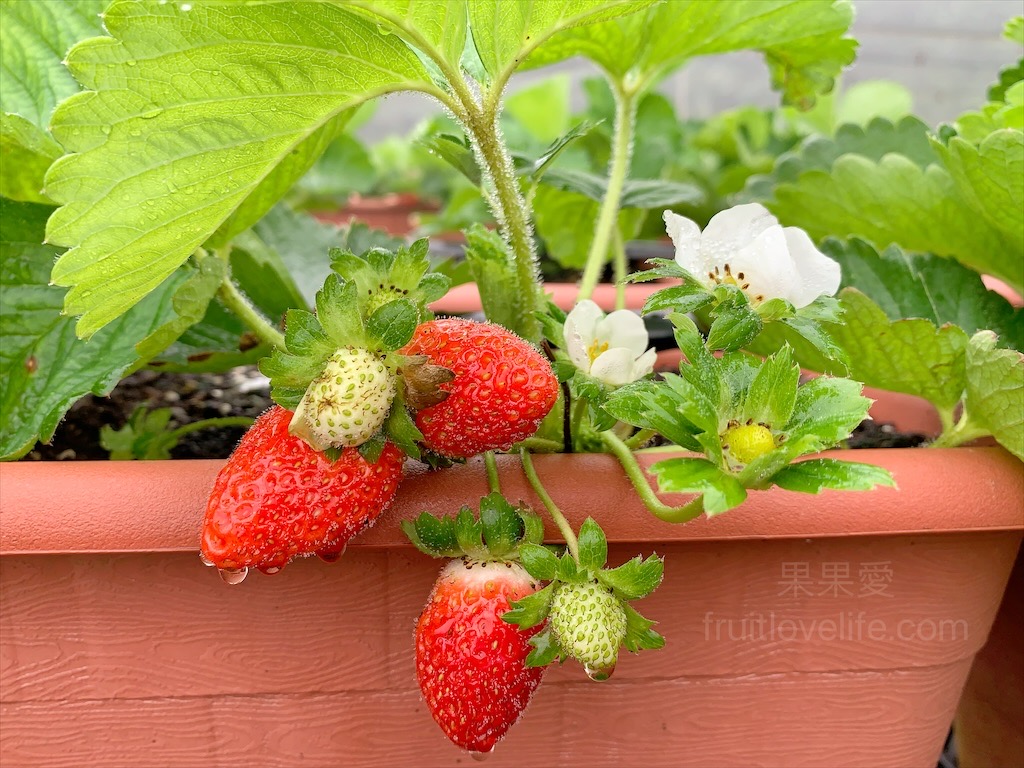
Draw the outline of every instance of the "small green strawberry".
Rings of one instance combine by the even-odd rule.
[[[502,616],[503,620],[527,629],[547,621],[547,626],[530,640],[534,648],[527,661],[532,666],[544,666],[558,659],[573,658],[580,662],[591,679],[598,681],[607,680],[614,670],[621,646],[633,652],[662,647],[665,639],[651,628],[654,623],[637,612],[627,603],[648,596],[661,583],[664,562],[655,555],[643,560],[638,556],[614,569],[604,569],[607,558],[607,542],[599,525],[589,517],[580,528],[577,557],[567,551],[560,558],[544,547],[524,543],[520,549],[520,560],[530,575],[538,580],[552,582],[543,589],[516,602],[511,610]]]
[[[587,674],[594,680],[603,680],[609,677],[614,669],[620,648],[626,636],[627,618],[623,602],[610,589],[595,581],[579,584],[563,583],[556,585],[552,599],[549,617],[552,633],[555,640],[569,655],[584,665]]]
[[[374,461],[387,440],[394,443],[411,456],[419,458],[417,443],[422,437],[405,407],[396,372],[408,359],[395,351],[409,342],[425,309],[406,297],[376,304],[373,311],[365,316],[363,303],[358,300],[359,288],[355,282],[332,273],[316,296],[316,314],[303,310],[289,310],[286,319],[286,346],[260,362],[260,370],[271,379],[273,400],[295,414],[289,430],[319,451],[357,446],[367,460]]]
[[[341,348],[328,359],[320,375],[310,383],[294,414],[288,430],[318,450],[359,446],[367,442],[384,423],[397,390],[397,377],[386,366],[381,356],[360,348]]]

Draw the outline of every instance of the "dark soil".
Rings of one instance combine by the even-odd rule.
[[[108,458],[108,453],[99,444],[100,429],[104,424],[120,429],[137,406],[144,405],[151,409],[170,408],[172,416],[171,428],[204,419],[228,416],[257,417],[271,406],[268,381],[253,367],[243,367],[222,375],[157,373],[153,371],[142,371],[126,378],[106,397],[87,396],[75,404],[62,422],[49,445],[40,444],[25,458],[29,460],[100,460]],[[204,429],[187,434],[172,452],[172,458],[227,458],[245,431],[242,427]]]
[[[73,406],[48,446],[41,444],[28,454],[26,460],[104,460],[109,456],[99,443],[100,428],[106,424],[119,429],[138,405],[150,408],[170,408],[172,416],[171,428],[204,419],[226,416],[257,417],[271,406],[268,381],[253,367],[243,367],[222,375],[173,374],[144,371],[125,378],[108,397],[87,396]],[[240,427],[204,429],[187,435],[172,452],[172,458],[227,458],[245,431]],[[915,447],[923,444],[927,438],[923,434],[900,433],[890,424],[864,421],[847,442],[849,448],[896,447]]]

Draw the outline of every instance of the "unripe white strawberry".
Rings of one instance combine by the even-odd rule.
[[[328,359],[321,374],[310,383],[291,420],[288,431],[304,440],[318,450],[359,446],[366,442],[380,427],[386,419],[397,389],[397,379],[378,356],[365,349],[353,348],[341,348]]]
[[[588,675],[595,680],[606,680],[614,670],[619,649],[626,635],[627,623],[626,613],[622,603],[610,590],[595,582],[581,583],[559,583],[553,596],[549,614],[549,622],[555,638],[563,651],[583,664]]]

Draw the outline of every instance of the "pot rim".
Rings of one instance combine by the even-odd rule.
[[[608,454],[539,455],[533,460],[545,485],[574,527],[593,512],[595,490],[605,511],[596,514],[611,542],[705,541],[925,534],[1024,530],[1024,473],[1018,460],[999,446],[945,449],[869,449],[825,452],[822,456],[877,464],[891,471],[899,487],[862,492],[826,491],[816,496],[778,489],[752,493],[742,507],[711,519],[703,517],[684,525],[665,523],[646,511],[616,460]],[[0,555],[84,553],[197,551],[207,493],[224,462],[219,460],[113,462],[25,462],[0,464]],[[392,509],[383,515],[379,524],[353,541],[352,546],[385,547],[410,546],[396,523],[425,511],[454,514],[462,505],[474,505],[488,490],[482,459],[433,473],[417,462],[407,462],[406,475]],[[513,501],[521,499],[541,510],[515,456],[499,456],[503,492]],[[657,460],[688,454],[681,452],[640,453],[637,458],[645,469]],[[689,495],[665,495],[667,503],[684,503]],[[559,540],[556,529],[548,523],[550,540]]]

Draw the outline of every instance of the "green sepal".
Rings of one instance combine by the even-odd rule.
[[[665,638],[651,628],[657,623],[643,617],[640,613],[627,604],[623,604],[627,619],[626,634],[623,644],[628,650],[635,653],[644,650],[656,650],[665,646]]]
[[[613,569],[599,571],[596,575],[598,580],[605,586],[612,589],[617,597],[624,601],[640,599],[652,593],[661,583],[664,571],[664,560],[656,555],[652,555],[643,561],[639,555]]]
[[[380,458],[386,444],[386,437],[380,430],[356,448],[365,461],[371,464],[375,464]]]
[[[560,350],[566,348],[564,337],[564,324],[567,314],[562,310],[548,297],[544,309],[533,313],[540,324],[543,338],[555,348]]]
[[[544,523],[540,516],[530,511],[525,507],[520,507],[519,511],[523,524],[523,534],[522,538],[523,546],[530,545],[542,545],[544,538]]]
[[[488,554],[483,543],[483,526],[481,522],[473,513],[469,507],[463,507],[455,517],[455,531],[458,543],[465,555],[474,559],[486,559]]]
[[[315,296],[316,317],[332,347],[331,353],[341,347],[347,346],[369,348],[363,320],[358,311],[356,299],[356,287],[354,283],[345,281],[333,273],[327,277],[323,286]]]
[[[709,517],[736,507],[746,499],[746,491],[737,479],[706,459],[685,457],[669,459],[654,464],[649,468],[650,472],[658,477],[659,489],[661,493],[695,493],[703,495],[704,511]]]
[[[578,543],[579,565],[581,571],[593,574],[599,571],[606,564],[608,551],[605,534],[597,522],[592,518],[588,517],[581,525],[578,536]]]
[[[363,318],[368,318],[391,300],[409,300],[416,311],[418,323],[431,316],[425,305],[444,295],[450,286],[450,279],[443,275],[427,272],[430,268],[428,239],[421,238],[407,247],[400,246],[394,250],[372,248],[360,255],[336,248],[330,251],[332,269],[356,287],[357,307]]]
[[[702,285],[692,280],[688,280],[681,285],[673,286],[660,290],[648,297],[642,309],[642,314],[648,314],[657,311],[670,311],[685,314],[691,313],[708,305],[714,300],[714,296]]]
[[[542,589],[512,603],[511,608],[499,617],[505,622],[516,625],[525,630],[541,624],[547,618],[554,593],[554,584],[550,584]]]
[[[529,644],[534,648],[528,655],[525,663],[527,667],[541,667],[549,665],[564,656],[562,650],[556,641],[550,628],[546,628],[529,639]]]
[[[519,555],[520,563],[532,577],[541,581],[550,581],[556,578],[559,567],[559,558],[549,549],[538,544],[525,543],[520,546]]]
[[[372,345],[379,349],[389,351],[397,350],[404,346],[411,340],[420,321],[420,313],[410,299],[402,298],[384,304],[371,314],[366,323],[366,332]]]
[[[698,283],[690,273],[683,269],[675,260],[655,258],[646,260],[649,269],[632,273],[625,278],[630,282],[645,282],[657,279],[680,279],[694,283]]]
[[[421,459],[422,453],[419,444],[424,438],[405,405],[404,396],[400,386],[383,426],[383,431],[390,440],[407,455],[415,459]]]
[[[816,494],[825,489],[846,490],[870,490],[879,485],[883,486],[894,487],[896,483],[888,470],[873,465],[829,459],[811,459],[786,466],[771,478],[776,485],[788,490]]]
[[[284,408],[295,411],[310,383],[321,374],[328,358],[341,348],[348,347],[369,348],[364,325],[356,306],[355,286],[334,274],[328,276],[315,298],[316,314],[300,309],[291,309],[286,313],[285,349],[275,348],[271,356],[260,361],[259,370],[271,380],[271,397]]]
[[[519,513],[500,493],[494,492],[482,498],[480,502],[480,520],[482,527],[484,543],[492,556],[503,557],[511,552],[521,538],[523,531],[523,522]]]
[[[413,545],[422,552],[434,557],[449,558],[458,557],[463,554],[456,535],[454,518],[449,516],[438,518],[424,511],[413,521],[406,520],[401,522],[402,529]]]
[[[721,300],[711,311],[712,322],[706,343],[708,349],[729,352],[738,350],[749,344],[759,335],[763,328],[762,319],[747,301],[742,291],[730,286],[719,286],[715,291],[715,296]]]
[[[329,462],[334,463],[340,459],[343,452],[343,448],[333,446],[329,446],[322,451],[322,453]]]
[[[563,554],[558,563],[557,580],[562,582],[571,583],[581,583],[589,581],[589,576],[585,571],[581,571],[576,562],[568,551]]]

